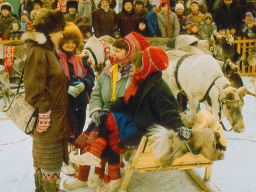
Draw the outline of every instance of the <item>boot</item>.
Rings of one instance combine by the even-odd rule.
[[[64,163],[63,162],[62,171],[63,173],[69,176],[74,176],[77,172],[77,171],[73,166],[72,164],[74,163],[70,162],[69,161],[69,165],[67,165]]]
[[[47,180],[43,179],[42,182],[43,180],[43,188],[45,192],[54,192],[58,191],[57,187],[56,186],[56,180]]]
[[[89,178],[87,183],[88,187],[94,188],[100,186],[103,181],[104,180],[100,178],[99,174],[95,174],[95,173]]]
[[[117,190],[119,188],[120,188],[121,183],[121,179],[116,179],[118,180],[112,180],[108,183],[104,183],[104,185],[100,186],[95,190],[98,192],[113,192]]]
[[[76,189],[80,187],[86,187],[87,185],[87,181],[82,181],[76,178],[75,178],[70,181],[68,183],[66,179],[63,183],[63,187],[68,190],[72,190]]]
[[[35,188],[36,186],[35,192],[44,192],[43,187],[42,179],[42,175],[40,174],[35,173],[34,175],[35,183]]]

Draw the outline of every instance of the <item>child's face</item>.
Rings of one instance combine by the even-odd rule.
[[[249,23],[248,22],[247,27],[251,29],[252,27],[253,29],[254,24]]]
[[[4,17],[8,15],[10,12],[8,10],[4,9],[1,11],[1,12]]]
[[[157,14],[159,12],[159,8],[156,6],[153,7],[153,12]]]
[[[124,9],[128,12],[132,11],[132,9],[133,7],[131,2],[127,2],[126,4],[125,2]]]
[[[33,29],[32,25],[29,24],[25,26],[25,30],[28,31],[32,31]]]
[[[191,29],[192,34],[193,33],[197,33],[198,31],[198,27],[197,26],[193,26]]]
[[[41,8],[40,4],[34,4],[34,10],[39,11]]]
[[[230,30],[229,28],[229,31],[231,35],[235,35],[236,33],[236,29],[235,28],[231,28]]]
[[[72,7],[69,8],[69,13],[71,14],[75,14],[76,12],[76,8]]]
[[[222,35],[222,36],[226,35],[226,29],[222,29],[220,30],[219,31],[220,35]]]
[[[210,25],[212,21],[210,18],[206,18],[205,23],[208,25]]]
[[[125,49],[120,49],[116,47],[113,47],[113,51],[112,56],[115,60],[116,59],[124,58],[126,55],[127,54]]]
[[[168,5],[166,3],[162,8],[161,6],[161,10],[163,13],[167,13],[168,9]]]
[[[187,24],[185,27],[186,30],[189,30],[190,29],[190,25],[192,24]]]
[[[139,28],[141,31],[145,30],[146,26],[146,24],[142,22],[140,23],[139,24]]]
[[[177,15],[182,15],[183,14],[183,10],[181,9],[177,9],[176,12]]]
[[[19,30],[19,25],[17,23],[13,23],[12,26],[13,31],[15,31],[15,32]]]
[[[102,0],[101,3],[101,7],[103,8],[107,8],[109,5],[109,1],[105,0]]]
[[[68,52],[72,52],[76,47],[76,45],[75,41],[71,40],[68,40],[68,41],[64,43],[62,47],[63,49],[64,50]]]
[[[27,21],[28,20],[28,16],[26,15],[22,15],[21,17],[21,21]]]

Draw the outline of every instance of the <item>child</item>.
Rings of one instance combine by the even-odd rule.
[[[256,24],[254,17],[253,17],[251,12],[247,12],[246,14],[244,27],[242,30],[243,36],[246,36],[248,38],[253,39],[255,38],[256,30],[255,24]]]
[[[149,14],[148,14],[146,18],[148,23],[148,25],[152,35],[155,37],[161,37],[161,33],[159,29],[157,18],[157,15],[159,11],[159,9],[156,5],[155,2],[152,6],[152,12],[151,10]]]
[[[136,32],[144,36],[145,37],[152,37],[152,35],[149,29],[147,22],[147,20],[142,18],[142,19],[139,20],[137,25],[135,29]]]
[[[33,25],[32,21],[28,21],[25,25],[25,31],[33,31]]]
[[[79,28],[82,33],[85,39],[86,38],[90,38],[92,36],[91,31],[92,22],[91,9],[92,5],[90,1],[91,0],[79,0],[78,3],[78,13],[77,17],[74,22]]]
[[[15,19],[12,15],[12,10],[13,10],[12,6],[8,3],[2,3],[1,6],[0,24],[0,38],[2,38],[4,40],[8,39],[10,34],[10,32],[12,29],[12,23]]]
[[[20,39],[22,35],[25,31],[20,29],[21,27],[20,23],[18,22],[20,21],[15,20],[12,24],[12,29],[10,33],[9,39],[15,40],[19,40]]]
[[[21,30],[24,30],[25,32],[25,25],[29,20],[29,15],[27,11],[26,10],[22,12],[21,15],[21,24],[20,22],[21,26]]]
[[[229,29],[230,34],[235,38],[233,39],[238,39],[237,31],[236,30],[235,26],[231,25],[230,25],[228,29]]]
[[[226,27],[221,25],[218,30],[219,34],[223,37],[225,37],[227,32],[227,31]]]
[[[33,9],[30,14],[30,18],[33,22],[35,19],[36,15],[41,8],[42,8],[42,4],[41,0],[34,0],[33,5]]]
[[[74,22],[77,16],[77,12],[78,2],[76,1],[68,1],[67,4],[68,12],[69,13],[65,14],[65,17],[66,21],[70,22]]]
[[[204,21],[200,23],[200,34],[202,39],[205,40],[209,40],[211,37],[213,33],[216,29],[216,26],[214,22],[213,23],[213,19],[211,13],[206,13],[204,19]]]
[[[149,44],[147,40],[142,36],[135,32],[133,32],[123,38],[116,40],[113,44],[113,53],[111,59],[107,63],[105,68],[100,75],[96,85],[93,90],[90,100],[89,109],[90,109],[89,116],[93,120],[90,124],[85,133],[86,139],[79,141],[75,141],[74,145],[75,144],[85,146],[82,153],[85,153],[91,144],[97,136],[99,131],[99,126],[95,126],[101,124],[102,118],[112,102],[119,98],[124,96],[125,91],[130,83],[130,78],[133,74],[131,63],[131,59],[133,55],[137,52],[145,49]],[[90,172],[90,166],[84,165],[79,165],[78,174],[74,178],[74,179],[68,182],[64,181],[63,185],[66,189],[71,190],[79,187],[84,186],[96,187],[100,185],[103,180],[106,160],[108,160],[108,175],[111,181],[120,181],[120,160],[119,155],[114,153],[109,149],[105,149],[113,155],[110,155],[105,152],[101,157],[101,167],[97,168],[96,166],[94,175],[88,180],[89,170]],[[70,159],[72,160],[72,156]]]
[[[201,39],[201,38],[199,30],[199,24],[194,22],[194,24],[193,22],[190,26],[190,34],[189,35],[196,37],[199,39]]]
[[[124,97],[119,98],[113,106],[110,113],[106,114],[106,119],[102,125],[98,136],[89,148],[87,152],[80,156],[78,156],[73,160],[84,165],[92,165],[99,166],[100,162],[100,155],[107,145],[117,154],[123,153],[129,149],[135,149],[139,144],[142,137],[152,125],[159,124],[179,132],[179,136],[183,139],[188,139],[192,137],[191,129],[185,128],[178,112],[178,107],[176,99],[162,78],[162,70],[165,70],[169,64],[168,56],[161,48],[155,47],[149,47],[142,51],[138,52],[133,56],[132,61],[134,74],[131,78],[131,84],[126,90]],[[120,177],[108,182],[109,186],[119,187]],[[119,170],[110,170],[117,174]],[[115,191],[112,187],[110,191]]]
[[[184,8],[183,4],[179,3],[175,6],[175,12],[178,18],[180,25],[180,34],[186,34],[186,32],[185,28],[186,28],[185,24],[186,20],[186,16],[182,13],[184,13]]]
[[[190,25],[195,22],[193,20],[192,18],[188,18],[187,20],[186,18],[185,25],[186,34],[190,34],[191,33],[190,29]]]

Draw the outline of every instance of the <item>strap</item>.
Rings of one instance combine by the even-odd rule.
[[[200,101],[200,102],[204,102],[209,94],[209,93],[211,89],[215,84],[216,80],[222,77],[223,76],[220,76],[216,78],[212,83],[206,92],[204,96]]]
[[[176,82],[177,85],[179,90],[182,90],[182,88],[179,82],[178,77],[178,70],[183,61],[187,58],[193,54],[186,54],[182,56],[178,61],[176,65],[176,70],[175,68],[174,74]]]
[[[98,66],[98,62],[96,57],[93,51],[88,47],[84,48],[86,49],[92,54],[93,58],[95,61],[95,66]]]

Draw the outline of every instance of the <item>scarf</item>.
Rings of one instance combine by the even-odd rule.
[[[68,66],[68,62],[72,64],[74,69],[75,75],[75,79],[78,76],[82,78],[84,78],[86,75],[87,71],[83,66],[80,56],[78,56],[74,53],[65,52],[64,50],[61,50],[57,53],[60,58],[60,61],[63,67],[67,77],[70,80],[69,70]],[[69,57],[67,56],[70,55]]]

